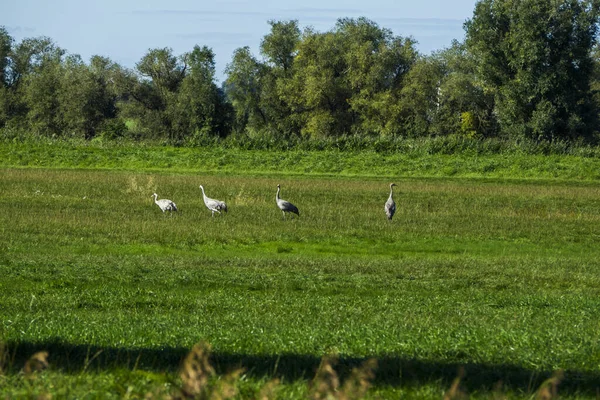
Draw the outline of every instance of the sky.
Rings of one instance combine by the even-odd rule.
[[[423,55],[448,47],[453,39],[464,40],[463,23],[472,16],[476,0],[309,0],[297,1],[256,0],[250,1],[228,0],[199,1],[185,0],[172,1],[158,0],[111,0],[97,1],[75,0],[0,0],[0,23],[18,43],[24,38],[47,36],[57,45],[72,54],[79,54],[87,63],[92,55],[104,56],[130,69],[152,48],[170,47],[176,56],[192,50],[195,45],[211,47],[215,54],[217,82],[224,80],[224,69],[237,48],[249,46],[254,55],[260,58],[259,48],[261,39],[270,31],[269,20],[298,20],[300,28],[311,27],[320,32],[331,31],[337,19],[365,17],[390,30],[396,35],[404,37],[411,36],[418,41],[417,48]]]

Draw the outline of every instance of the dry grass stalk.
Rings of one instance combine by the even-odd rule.
[[[216,373],[209,360],[211,348],[209,344],[203,342],[194,346],[183,362],[180,373],[182,383],[177,394],[169,397],[172,399],[194,399],[219,400],[230,399],[238,394],[237,383],[244,369],[238,369],[224,376],[211,385],[211,380],[215,379]],[[154,397],[151,393],[148,398]]]
[[[129,181],[125,192],[129,194],[135,194],[139,195],[143,197],[147,195],[147,193],[152,193],[157,191],[157,185],[154,180],[153,176],[148,177],[146,184],[142,183],[143,182],[138,183],[136,176],[129,177]]]
[[[549,400],[558,398],[558,386],[564,377],[564,372],[561,370],[554,372],[553,376],[542,383],[539,388],[534,399],[539,400]]]
[[[374,358],[366,361],[358,368],[353,369],[350,377],[344,383],[341,389],[339,387],[340,383],[339,378],[333,367],[337,360],[332,357],[324,357],[321,362],[320,366],[314,379],[311,386],[310,398],[316,400],[327,400],[331,399],[344,400],[360,399],[364,397],[374,377],[374,372],[377,366],[377,362]]]
[[[369,359],[362,364],[360,368],[354,368],[350,377],[345,382],[339,397],[339,399],[360,399],[364,397],[371,384],[371,382],[374,378],[375,374],[375,370],[377,367],[377,359]]]
[[[46,351],[41,351],[32,355],[26,363],[23,370],[26,376],[31,377],[34,373],[42,370],[47,368],[49,364],[47,360],[49,353]]]
[[[261,389],[257,397],[256,396],[256,400],[268,400],[277,398],[277,390],[280,382],[279,379],[273,379],[265,384]]]
[[[454,379],[452,384],[449,390],[445,394],[443,398],[445,400],[456,400],[465,399],[469,396],[461,389],[460,385],[461,381],[465,374],[463,367],[460,367],[458,373],[457,377]]]
[[[184,397],[189,398],[194,398],[203,393],[211,377],[215,376],[215,370],[211,365],[209,359],[211,348],[208,343],[199,343],[193,347],[184,360],[180,374],[182,385],[181,389]]]
[[[327,356],[322,359],[314,379],[311,385],[310,398],[314,400],[322,400],[337,399],[337,390],[339,386],[339,379],[336,372],[333,368],[333,364],[337,362],[336,358],[332,356]]]
[[[232,398],[238,394],[237,386],[237,382],[239,381],[240,376],[244,371],[244,369],[240,368],[229,373],[219,380],[215,387],[210,390],[210,395],[207,397],[211,400],[223,400]]]

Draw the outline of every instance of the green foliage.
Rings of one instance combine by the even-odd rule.
[[[168,48],[152,49],[148,51],[136,65],[136,69],[141,76],[151,80],[154,89],[158,92],[161,99],[165,101],[169,94],[176,92],[184,77],[187,66],[182,61],[172,54],[172,49]]]
[[[229,114],[223,95],[214,82],[215,69],[213,52],[209,48],[196,46],[192,52],[185,56],[188,70],[180,88],[169,104],[168,113],[171,119],[170,139],[180,141],[185,139],[189,136],[199,136],[212,134],[223,137],[227,134]]]
[[[33,134],[50,136],[59,134],[60,125],[56,113],[58,105],[55,98],[55,92],[59,86],[59,64],[64,54],[63,50],[59,48],[48,38],[41,37],[39,38],[27,38],[11,48],[5,73],[6,90],[2,92],[7,96],[0,100],[3,109],[0,114],[4,114],[5,123],[9,130],[22,134],[29,135]]]
[[[118,118],[114,118],[105,120],[100,127],[100,133],[99,137],[103,140],[117,140],[126,137],[129,130],[125,122]]]
[[[197,45],[190,51],[176,56],[169,47],[150,49],[131,71],[97,55],[87,65],[76,55],[68,55],[46,38],[30,38],[16,44],[4,28],[0,28],[0,128],[5,136],[81,137],[92,140],[114,118],[132,123],[127,136],[140,140],[186,146],[212,145],[218,137],[223,146],[297,148],[374,148],[393,152],[396,138],[426,138],[457,135],[483,139],[502,137],[513,143],[546,142],[542,146],[564,141],[598,143],[598,129],[600,70],[597,52],[598,3],[594,0],[479,0],[472,18],[465,24],[466,42],[453,42],[450,47],[426,56],[417,53],[412,37],[402,37],[364,17],[339,19],[331,30],[318,32],[311,28],[300,30],[298,21],[269,21],[270,29],[260,43],[260,59],[252,55],[248,47],[237,49],[226,69],[227,78],[220,89],[215,82],[215,55],[209,47]]]
[[[187,70],[187,64],[184,56],[178,57],[172,54],[172,49],[168,48],[150,49],[136,65],[136,70],[143,79],[139,81],[137,77],[131,74],[128,78],[128,92],[136,102],[128,106],[126,114],[127,118],[134,118],[139,120],[141,137],[154,138],[167,138],[175,141],[179,140],[178,131],[172,131],[173,114],[168,112],[169,105],[176,102],[177,94]]]
[[[0,88],[4,88],[8,86],[8,69],[10,61],[10,55],[12,47],[13,42],[13,38],[9,35],[5,27],[0,26]],[[0,118],[0,125],[2,121]]]
[[[233,124],[234,133],[242,133],[246,129],[251,130],[256,129],[260,130],[265,128],[267,123],[267,119],[262,101],[264,85],[262,83],[264,76],[265,67],[254,58],[250,52],[249,47],[235,49],[231,63],[228,64],[226,69],[227,79],[224,85],[226,95],[232,106],[235,113]]]
[[[410,71],[414,68],[417,57],[415,46],[416,42],[411,38],[394,37],[391,32],[363,19],[357,21],[345,20],[345,29],[350,37],[344,38],[351,44],[346,56],[348,64],[348,77],[350,85],[353,91],[352,96],[348,101],[357,115],[358,122],[352,131],[384,136],[391,135],[409,135],[400,114],[405,112],[402,97],[402,91],[410,82]]]
[[[59,114],[61,118],[64,132],[69,136],[77,136],[91,139],[96,136],[102,125],[116,117],[115,96],[111,93],[106,76],[110,67],[110,61],[99,57],[92,58],[92,68],[85,65],[79,57],[70,56],[63,64],[63,69],[61,86],[57,93],[59,104]]]
[[[298,21],[293,20],[288,22],[276,21],[269,21],[271,28],[271,32],[264,37],[260,45],[261,52],[267,59],[271,66],[279,70],[281,74],[286,75],[292,66],[295,54],[300,38],[301,33],[298,27]]]
[[[170,48],[150,50],[136,66],[138,73],[147,79],[139,80],[137,76],[127,71],[118,73],[118,86],[121,99],[119,107],[124,117],[137,121],[135,135],[145,139],[162,139],[174,144],[195,143],[200,136],[211,135],[224,136],[230,131],[231,107],[226,103],[224,95],[214,82],[215,77],[214,54],[208,47],[195,46],[193,50],[178,57],[174,56]]]
[[[442,76],[441,66],[433,60],[425,58],[416,62],[407,75],[406,84],[402,89],[400,94],[401,98],[399,106],[399,113],[396,118],[401,120],[404,131],[407,136],[413,137],[426,136],[430,131],[430,127],[436,120],[439,107],[439,87]]]
[[[466,45],[478,60],[477,74],[495,98],[495,112],[503,132],[515,137],[551,138],[556,137],[569,139],[588,136],[595,128],[595,118],[592,112],[590,81],[593,65],[590,54],[596,38],[600,10],[596,1],[532,0],[482,0],[477,3],[473,18],[465,24],[467,36]]]
[[[89,66],[85,65],[78,55],[65,56],[66,52],[55,46],[50,39],[44,38],[24,40],[8,52],[8,66],[5,72],[6,85],[1,88],[0,105],[0,126],[5,125],[12,131],[20,131],[22,136],[35,135],[50,137],[83,137],[90,139],[94,137],[99,126],[108,118],[114,118],[116,114],[115,102],[116,94],[110,87],[109,72],[116,67],[108,60],[98,56],[93,57]]]
[[[284,137],[288,140],[299,136],[315,140],[352,133],[361,134],[390,134],[398,131],[394,123],[396,104],[403,77],[409,70],[416,57],[413,40],[393,36],[391,32],[364,18],[339,20],[334,30],[323,33],[316,32],[309,28],[300,34],[296,21],[284,22],[271,22],[272,30],[263,40],[261,50],[267,59],[267,63],[260,63],[250,54],[248,48],[238,49],[227,71],[226,91],[236,113],[236,131],[241,134],[246,129]]]
[[[391,32],[364,18],[339,20],[333,32],[317,33],[309,30],[305,31],[294,64],[294,74],[284,98],[298,114],[297,118],[300,123],[303,136],[319,138],[330,136],[337,136],[354,132],[365,134],[388,134],[397,132],[394,112],[404,76],[408,72],[416,57],[413,40],[393,36]]]
[[[472,113],[467,111],[461,114],[461,128],[460,130],[462,134],[469,138],[474,138],[477,134],[475,122],[474,117]]]
[[[64,132],[60,110],[60,103],[57,95],[61,86],[61,59],[64,53],[60,50],[49,54],[42,55],[39,65],[34,66],[32,72],[25,77],[23,83],[23,98],[27,113],[28,128],[38,135],[52,137],[62,135]]]
[[[435,62],[442,73],[437,91],[436,110],[431,128],[434,133],[444,135],[460,132],[464,133],[463,126],[464,114],[468,113],[470,119],[468,128],[481,138],[495,136],[497,132],[494,116],[494,98],[476,73],[477,61],[468,51],[465,45],[454,41],[451,47],[433,55],[431,62]]]

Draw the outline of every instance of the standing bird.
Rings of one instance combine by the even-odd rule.
[[[390,220],[391,221],[395,213],[396,209],[396,205],[394,201],[392,196],[393,194],[393,187],[396,186],[393,182],[390,185],[390,193],[389,197],[384,206],[384,210],[387,216],[388,220]]]
[[[167,211],[173,212],[171,211],[178,211],[176,204],[172,201],[167,199],[162,199],[158,200],[157,197],[159,196],[155,193],[150,197],[154,197],[155,202],[160,208],[163,212],[164,213]]]
[[[282,199],[279,197],[280,191],[280,186],[278,183],[277,187],[276,200],[277,205],[282,211],[284,219],[285,219],[285,213],[288,212],[294,213],[299,216],[299,211],[297,207],[291,203],[287,201]]]
[[[227,206],[225,202],[214,199],[208,198],[205,194],[204,189],[202,185],[198,186],[202,191],[203,195],[203,199],[206,206],[212,213],[213,218],[215,212],[221,214],[221,211],[226,212],[227,212]]]

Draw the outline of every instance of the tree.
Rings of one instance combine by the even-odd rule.
[[[10,59],[10,55],[14,39],[9,35],[4,26],[0,26],[0,87],[8,87],[8,70]]]
[[[177,93],[186,75],[187,67],[185,55],[178,57],[174,56],[170,47],[160,49],[150,49],[136,65],[137,76],[130,71],[125,71],[119,78],[119,83],[128,97],[134,100],[134,104],[125,104],[122,108],[124,115],[137,121],[139,133],[145,137],[158,138],[173,138],[172,125],[172,113],[166,111],[171,104],[177,101]]]
[[[268,131],[272,135],[288,137],[297,132],[297,128],[290,105],[286,100],[284,94],[293,73],[292,69],[297,52],[301,37],[301,33],[296,20],[284,22],[268,21],[272,29],[261,42],[260,50],[266,61],[260,68],[261,106],[266,118]]]
[[[265,66],[258,62],[251,54],[249,47],[235,49],[231,63],[227,64],[226,71],[227,77],[224,85],[227,98],[231,103],[235,114],[233,127],[238,132],[243,132],[248,126],[252,129],[259,130],[263,128],[267,125],[267,119],[266,112],[262,110],[263,105],[261,100],[263,86],[261,82],[265,72]]]
[[[493,113],[494,107],[494,99],[485,85],[476,75],[477,60],[468,52],[464,44],[454,41],[450,47],[434,54],[431,58],[433,62],[437,63],[442,74],[437,86],[436,101],[436,111],[433,125],[431,127],[432,132],[436,134],[447,134],[460,133],[469,137],[489,137],[497,134],[497,127],[494,121]]]
[[[308,29],[304,31],[293,65],[293,73],[287,84],[279,91],[293,113],[291,118],[298,124],[302,136],[313,137],[335,136],[352,133],[369,134],[387,134],[398,131],[393,109],[397,106],[399,92],[404,83],[404,77],[415,61],[417,54],[412,39],[393,36],[391,31],[381,28],[375,23],[365,18],[353,19],[339,19],[333,31],[321,33]]]
[[[356,19],[343,19],[338,21],[336,28],[347,47],[344,58],[347,65],[347,80],[352,92],[351,97],[348,101],[352,111],[356,112],[354,130],[363,134],[393,135],[400,134],[404,130],[400,123],[399,106],[402,88],[407,84],[407,76],[414,67],[418,54],[414,46],[416,42],[411,38],[405,38],[394,36],[390,30],[381,28],[373,22],[364,18]]]
[[[21,83],[23,78],[37,69],[41,68],[43,63],[52,60],[59,60],[65,54],[64,50],[55,45],[51,39],[46,37],[40,37],[38,38],[28,38],[24,39],[11,51],[9,67],[7,77],[8,81],[8,85],[16,89]]]
[[[231,102],[235,113],[234,129],[238,132],[255,132],[266,133],[273,136],[281,136],[288,137],[297,133],[298,129],[291,107],[287,100],[285,93],[292,79],[294,62],[302,36],[296,20],[284,22],[278,21],[269,21],[272,30],[262,39],[260,49],[266,61],[261,63],[252,55],[247,47],[238,49],[234,53],[232,61],[226,69],[228,76],[225,83],[225,90],[228,98]]]
[[[186,73],[187,66],[185,63],[185,57],[177,57],[173,55],[171,48],[163,48],[161,49],[152,49],[136,64],[136,68],[140,75],[151,80],[153,85],[160,94],[160,96],[165,100],[170,93],[176,92]]]
[[[10,104],[11,102],[9,97],[11,94],[8,88],[8,70],[13,39],[8,33],[6,29],[2,26],[0,26],[0,128],[4,127],[9,118],[10,112]]]
[[[400,98],[396,113],[398,114],[393,117],[398,120],[404,135],[413,137],[420,136],[425,136],[432,133],[431,126],[436,122],[439,110],[440,102],[440,85],[443,75],[442,66],[435,59],[428,57],[420,57],[407,74],[405,84],[400,91]]]
[[[320,33],[307,29],[304,33],[294,64],[294,72],[292,77],[281,90],[281,97],[289,105],[294,118],[299,126],[301,135],[305,137],[324,137],[342,134],[349,132],[354,120],[347,100],[351,97],[351,90],[345,79],[346,64],[344,62],[344,49],[341,36],[333,32]]]
[[[65,51],[54,45],[50,39],[44,38],[37,39],[25,39],[17,47],[13,57],[12,79],[11,84],[16,90],[22,91],[23,106],[26,111],[27,127],[32,133],[44,136],[60,136],[63,132],[60,115],[58,93],[60,88],[61,80],[61,64]]]
[[[63,64],[61,85],[57,94],[59,102],[59,114],[62,120],[61,125],[67,135],[83,137],[89,139],[94,137],[106,121],[116,116],[116,97],[109,87],[108,76],[112,67],[110,60],[99,56],[93,56],[89,66],[85,65],[79,56],[72,55],[67,57]]]
[[[214,52],[206,46],[201,47],[195,46],[192,52],[185,56],[188,67],[188,72],[182,82],[175,101],[171,106],[173,139],[182,140],[189,135],[210,135],[225,136],[227,132],[228,112],[222,93],[214,82],[215,72]]]
[[[29,123],[28,116],[34,119],[49,121],[54,118],[52,105],[54,101],[53,96],[56,80],[49,77],[51,68],[59,64],[64,51],[55,45],[50,39],[45,37],[33,38],[28,38],[13,46],[13,41],[3,27],[0,31],[0,56],[2,68],[2,75],[0,109],[0,126],[10,123],[14,127],[26,128]],[[25,84],[27,78],[31,82],[48,78],[50,87],[27,88]],[[27,93],[36,90],[40,92],[27,98]],[[29,115],[30,108],[33,104],[37,110]],[[44,71],[47,66],[48,70]]]
[[[478,61],[476,75],[483,83],[484,90],[489,91],[494,97],[494,111],[503,132],[511,136],[526,136],[536,138],[574,138],[588,135],[592,132],[595,122],[590,85],[593,64],[590,53],[598,30],[599,3],[594,0],[481,0],[476,5],[473,18],[465,24],[467,48]]]
[[[597,120],[600,120],[600,44],[596,43],[592,52],[593,66],[593,70],[591,79],[590,84],[594,102],[595,116]]]
[[[340,19],[332,31],[321,33],[309,28],[300,33],[296,21],[282,22],[270,21],[272,31],[261,41],[261,52],[266,61],[262,64],[252,56],[248,48],[237,49],[227,69],[226,91],[235,111],[236,131],[246,130],[265,132],[280,136],[326,137],[352,133],[395,134],[400,130],[397,121],[399,96],[405,77],[417,58],[413,39],[394,36],[390,30],[380,28],[377,24],[365,18],[354,19]]]
[[[292,66],[298,45],[300,41],[301,33],[296,20],[286,21],[269,21],[271,28],[271,32],[265,36],[261,42],[260,48],[261,52],[266,58],[271,66],[281,70],[284,74],[288,72]]]

